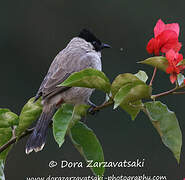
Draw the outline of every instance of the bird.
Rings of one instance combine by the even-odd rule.
[[[51,64],[47,73],[41,84],[39,89],[36,94],[34,102],[36,102],[42,96],[42,101],[43,109],[41,114],[32,133],[28,139],[26,145],[26,155],[33,151],[37,152],[42,150],[45,145],[48,127],[52,119],[53,116],[57,110],[63,103],[67,103],[75,105],[82,104],[89,104],[92,108],[97,106],[90,101],[91,95],[94,89],[79,87],[59,87],[58,85],[65,81],[72,73],[80,71],[87,68],[93,68],[102,71],[101,52],[103,49],[112,47],[110,45],[103,43],[88,29],[82,29],[78,35],[71,39],[65,48],[58,53]]]

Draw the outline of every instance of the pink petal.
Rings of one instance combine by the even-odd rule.
[[[160,34],[165,30],[165,24],[160,18],[157,22],[155,27],[154,28],[154,37],[156,37]]]
[[[179,65],[181,66],[177,66],[179,70],[179,71],[183,71],[185,68],[185,66]]]
[[[161,48],[161,52],[164,53],[165,53],[171,49],[172,49],[176,52],[177,52],[181,49],[178,48],[181,46],[178,45],[179,43],[175,41],[169,41],[168,43],[164,44]]]
[[[170,24],[166,24],[165,30],[171,30],[176,32],[176,33],[178,37],[179,35],[180,28],[178,23],[174,23]]]
[[[180,73],[180,68],[176,67],[175,68],[175,73],[178,74]]]
[[[160,47],[160,41],[158,39],[154,38],[152,38],[148,43],[146,49],[149,54],[153,54],[154,52],[155,55],[159,55]]]
[[[183,55],[182,54],[178,54],[177,61],[178,63],[183,60]]]
[[[174,50],[172,49],[171,49],[166,53],[166,57],[169,62],[171,62],[176,58],[176,54]]]
[[[154,50],[154,47],[155,41],[153,37],[152,40],[151,38],[147,45],[146,49],[149,54],[152,54]]]
[[[175,43],[173,49],[177,52],[179,52],[182,46],[183,45],[179,42],[176,42],[176,45]]]
[[[180,48],[181,48],[181,46],[178,42],[178,38],[177,34],[173,31],[169,30],[166,30],[164,31],[156,38],[160,40],[161,47],[161,51],[162,53],[166,53],[168,50],[172,49],[176,50]]]
[[[176,33],[173,31],[169,30],[166,30],[164,31],[156,38],[159,39],[164,43],[165,43],[170,40],[174,40],[178,41],[178,37]]]
[[[173,67],[169,66],[168,66],[166,70],[167,75],[168,74],[171,74],[173,71]]]
[[[174,73],[173,72],[170,76],[170,80],[172,84],[177,80],[177,75]]]

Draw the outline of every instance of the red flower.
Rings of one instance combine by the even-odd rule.
[[[177,66],[179,62],[183,60],[183,55],[178,53],[179,52],[176,52],[172,49],[170,50],[166,53],[166,57],[169,63],[169,65],[167,69],[166,68],[166,73],[170,74],[170,80],[172,84],[177,80],[177,76],[184,68],[185,70],[185,66],[179,65],[181,66]]]
[[[182,43],[178,42],[179,30],[179,25],[178,23],[166,24],[160,19],[159,19],[155,27],[154,28],[154,38],[151,39],[148,43],[146,48],[149,54],[153,54],[154,53],[155,55],[159,55],[160,52],[165,53],[171,49],[172,49],[176,52],[178,52],[181,48],[181,44]]]

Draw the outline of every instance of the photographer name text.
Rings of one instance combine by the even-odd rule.
[[[100,162],[96,162],[92,160],[87,160],[86,163],[82,162],[73,162],[65,160],[63,160],[59,163],[58,163],[55,161],[50,161],[49,166],[51,168],[55,167],[59,165],[62,168],[85,168],[83,167],[90,168],[100,167],[111,168],[143,168],[145,164],[145,159],[139,160],[141,159],[137,159],[133,161],[129,160],[127,160],[111,162],[106,161]]]

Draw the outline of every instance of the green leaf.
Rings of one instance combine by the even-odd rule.
[[[64,139],[69,125],[72,118],[74,106],[70,104],[63,104],[61,108],[56,112],[53,118],[53,134],[55,139],[59,146],[60,148],[64,142]]]
[[[115,108],[120,105],[121,108],[131,115],[132,120],[134,120],[139,112],[140,112],[140,108],[143,102],[139,101],[143,98],[149,98],[151,94],[151,88],[144,83],[144,82],[134,75],[130,73],[124,73],[126,74],[121,74],[116,77],[112,84],[111,88],[111,92],[114,98],[115,104]],[[145,79],[146,81],[146,76]]]
[[[12,130],[9,126],[9,128],[0,128],[0,147],[2,146],[9,141],[12,137]],[[12,146],[11,144],[10,146],[0,153],[0,180],[5,180],[4,171],[3,173],[4,169],[4,166],[6,158]]]
[[[12,129],[10,128],[0,128],[0,147],[9,141],[12,137]],[[4,161],[5,161],[6,158],[10,149],[11,149],[11,146],[8,147],[10,148],[8,148],[2,152],[0,154],[0,159]]]
[[[10,109],[0,109],[0,128],[5,128],[10,127],[16,125],[18,125],[18,119],[19,119],[17,115],[9,110]]]
[[[129,83],[131,84],[135,83],[133,84],[146,84],[134,75],[130,73],[123,73],[125,74],[121,74],[116,77],[112,84],[111,88],[111,92],[113,96],[114,97],[121,87]]]
[[[158,132],[161,137],[163,142],[173,153],[178,162],[180,161],[180,156],[182,144],[182,136],[178,121],[174,112],[170,111],[165,104],[164,104],[159,101],[154,101],[156,102],[151,102],[145,103],[146,109],[150,119],[152,122],[152,123]]]
[[[101,90],[105,92],[109,93],[111,84],[109,80],[104,73],[98,70],[90,68],[86,69],[85,69],[79,72],[76,72],[71,75],[61,84],[58,86],[76,87],[83,87],[97,89]]]
[[[2,146],[9,141],[12,137],[12,130],[9,126],[9,128],[0,128],[0,147]],[[12,146],[11,144],[10,146],[0,153],[0,180],[5,180],[4,171],[4,166],[6,159],[7,156]]]
[[[151,57],[143,61],[141,61],[138,63],[150,65],[157,68],[158,69],[162,70],[162,71],[166,72],[166,70],[169,64],[166,58],[167,57],[159,56],[153,56],[155,57]]]
[[[128,104],[132,102],[138,101],[142,99],[146,99],[150,98],[151,94],[151,87],[150,87],[145,84],[136,84],[138,83],[134,84],[134,83],[132,84],[127,84],[125,85],[121,88],[119,90],[116,95],[115,94],[114,101],[115,103],[114,108],[118,107],[121,104]]]
[[[141,100],[127,104],[122,104],[124,103],[120,104],[120,107],[130,115],[132,120],[136,120],[135,119],[139,113],[141,108],[142,104]]]
[[[141,70],[139,70],[139,72],[134,75],[142,81],[146,83],[147,79],[148,81],[148,77],[146,73],[147,72],[145,72]]]
[[[178,63],[177,66],[181,65],[185,65],[185,59],[184,59]]]
[[[142,99],[146,99],[150,98],[152,90],[152,88],[145,84],[141,84],[134,86],[130,91],[128,95],[124,98],[124,103],[128,103],[137,101]]]
[[[80,105],[75,105],[73,112],[72,118],[68,129],[69,129],[73,126],[84,117],[86,116],[87,112],[87,111],[90,106],[85,104],[78,104]]]
[[[0,180],[5,180],[4,171],[4,164],[3,160],[0,159]]]
[[[34,104],[34,99],[36,98],[31,98],[24,106],[20,114],[19,119],[19,124],[16,130],[16,134],[19,138],[23,132],[28,128],[29,128],[32,123],[39,118],[40,115],[42,111],[41,99],[37,100]]]
[[[116,95],[115,94],[114,101],[114,109],[115,109],[122,103],[124,103],[124,100],[125,98],[134,86],[134,84],[129,83],[120,88]]]
[[[185,80],[184,74],[183,76],[180,72],[177,76],[177,81],[179,86],[182,86],[180,85],[184,84],[184,78]]]
[[[63,104],[61,108],[56,112],[53,118],[53,134],[55,139],[59,146],[60,147],[61,147],[65,140],[65,136],[67,132],[68,134],[69,129],[84,116],[86,115],[87,109],[90,107],[87,105],[82,104],[73,106],[74,105],[68,104]]]
[[[86,125],[81,122],[77,122],[71,129],[70,136],[72,141],[74,145],[81,154],[85,159],[86,161],[93,160],[93,165],[96,166],[97,166],[98,163],[104,162],[104,157],[102,148],[96,136],[91,129],[89,129]],[[92,172],[97,176],[103,176],[105,170],[103,166],[101,164],[100,167],[95,167],[91,168]]]

